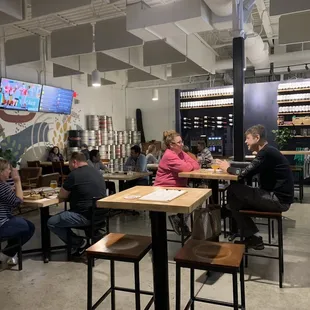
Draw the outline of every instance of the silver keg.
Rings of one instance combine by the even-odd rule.
[[[137,126],[136,119],[134,118],[127,118],[126,121],[126,130],[131,131],[135,131],[137,130]]]
[[[102,130],[101,133],[101,141],[102,145],[106,145],[109,144],[108,141],[108,134],[107,130]]]
[[[99,119],[97,115],[88,115],[87,118],[87,125],[89,130],[99,130]]]
[[[95,130],[89,130],[88,133],[88,146],[95,146],[96,144],[96,137]]]
[[[113,126],[112,117],[108,116],[107,119],[107,127],[108,131],[112,131],[113,130]]]
[[[113,135],[113,131],[109,131],[108,134],[108,143],[109,145],[113,145],[114,144]]]
[[[100,116],[99,119],[99,128],[100,130],[104,130],[107,131],[108,129],[108,116],[104,115],[102,116]]]

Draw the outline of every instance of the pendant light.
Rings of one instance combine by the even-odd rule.
[[[152,92],[152,100],[154,101],[158,101],[159,99],[159,93],[158,89],[153,89]]]
[[[99,71],[96,68],[93,72],[92,70],[91,78],[92,86],[95,87],[100,87],[101,85],[101,79]]]

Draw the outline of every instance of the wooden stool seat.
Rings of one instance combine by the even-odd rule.
[[[254,217],[282,217],[282,212],[268,212],[264,211],[264,212],[259,211],[247,210],[240,210],[239,212],[241,213],[248,214]]]
[[[102,258],[106,259],[108,258],[112,258],[116,260],[126,258],[133,260],[141,260],[145,255],[151,248],[152,241],[151,237],[145,236],[130,235],[117,233],[110,233],[99,241],[90,247],[86,251],[87,255],[93,255],[98,258]]]
[[[241,244],[223,243],[212,242],[201,240],[196,240],[190,239],[185,245],[177,254],[174,261],[181,263],[198,263],[207,269],[210,265],[217,266],[235,268],[239,268],[245,251],[245,246]]]

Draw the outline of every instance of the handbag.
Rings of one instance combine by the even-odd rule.
[[[193,224],[192,239],[201,240],[216,240],[221,233],[221,206],[212,204],[207,206],[204,208],[199,208],[193,211],[193,215],[194,219]]]

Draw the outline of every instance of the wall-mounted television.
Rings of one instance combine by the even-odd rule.
[[[0,87],[0,108],[33,112],[39,112],[39,106],[42,88],[42,85],[26,82],[11,79],[3,78],[2,77]]]
[[[39,112],[51,113],[66,114],[70,114],[71,112],[73,97],[74,92],[73,90],[65,89],[49,86],[43,85],[42,93],[41,98],[39,110]]]

